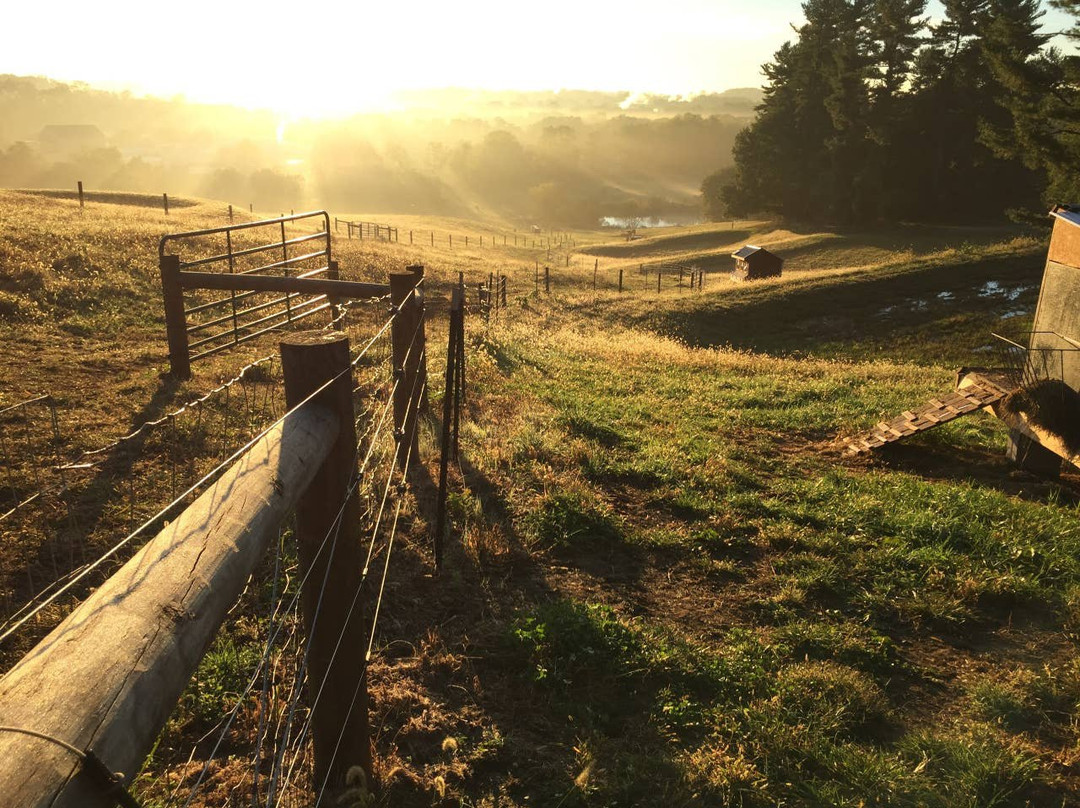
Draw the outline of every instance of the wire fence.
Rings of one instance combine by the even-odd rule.
[[[0,573],[0,663],[6,668],[63,618],[83,595],[121,565],[166,518],[185,507],[209,481],[207,473],[285,412],[280,361],[276,353],[258,357],[213,388],[103,444],[84,449],[75,448],[78,432],[52,397],[45,394],[0,410],[0,508],[0,541],[5,549],[5,563]],[[385,300],[344,302],[335,319],[322,327],[360,335],[377,329],[376,319],[385,308]],[[385,333],[357,358],[357,375],[366,382],[389,375],[389,340]],[[357,395],[369,395],[371,387],[360,384]],[[120,548],[111,543],[121,535],[125,538]]]
[[[407,299],[395,299],[393,275],[389,316],[379,317],[384,299],[337,302],[325,329],[363,335],[350,358],[354,476],[343,495],[325,511],[335,515],[307,558],[297,540],[298,524],[288,518],[203,659],[132,790],[142,800],[164,805],[310,805],[338,799],[345,785],[362,805],[369,788],[370,759],[364,766],[344,729],[354,712],[367,714],[366,671],[344,694],[331,673],[335,661],[361,648],[365,664],[377,650],[392,558],[402,543],[411,469],[419,462],[415,423],[428,393],[423,319],[403,320]],[[64,414],[48,396],[39,396],[0,411],[0,475],[5,486],[0,531],[26,551],[0,573],[4,611],[0,618],[0,660],[7,669],[191,502],[291,412],[282,393],[283,366],[276,354],[254,359],[214,388],[93,448],[77,448],[75,436],[64,432]],[[465,394],[464,314],[468,310],[497,322],[517,295],[540,294],[540,261],[532,266],[459,278],[453,290],[446,370],[435,557],[441,559],[449,457],[457,455],[457,427]],[[544,271],[543,291],[629,290],[624,268],[601,268],[595,260],[592,274]],[[326,593],[338,552],[362,537],[358,579],[343,603]],[[671,285],[700,290],[705,274],[695,268],[678,274],[672,265],[657,272]],[[340,719],[340,735],[328,743],[318,729],[329,699]],[[321,623],[331,636],[329,656],[312,644]],[[419,280],[409,296],[423,308],[423,281]],[[399,333],[405,321],[413,332],[406,342]],[[358,642],[355,625],[359,619],[364,635]],[[345,518],[356,501],[356,518]]]
[[[291,551],[293,537],[290,527],[281,530],[273,556],[252,579],[225,635],[230,643],[245,642],[234,657],[250,660],[245,669],[231,671],[237,684],[206,717],[214,722],[190,745],[191,731],[164,737],[157,751],[160,764],[140,778],[136,790],[141,798],[181,806],[248,803],[255,805],[290,807],[325,804],[332,791],[335,801],[341,793],[326,774],[317,779],[312,745],[315,711],[330,692],[330,672],[339,654],[344,654],[348,627],[366,611],[363,656],[369,662],[375,650],[388,573],[399,534],[410,469],[416,459],[410,446],[403,467],[395,463],[398,439],[393,426],[392,403],[405,378],[385,371],[384,360],[390,356],[386,330],[352,355],[357,433],[354,456],[358,471],[341,501],[329,530],[320,538],[315,559],[331,559],[342,541],[342,514],[351,495],[360,497],[363,567],[343,616],[330,616],[324,594],[328,565],[321,581],[312,581],[320,565],[310,562],[305,569]],[[322,676],[311,677],[312,641],[319,623],[336,617],[342,628],[333,639],[331,656]],[[177,711],[189,716],[206,688],[205,677],[213,675],[213,666],[204,664]],[[367,710],[363,676],[343,701],[347,705],[344,726],[359,709]],[[319,588],[315,607],[305,631],[301,594],[310,583]],[[419,376],[415,376],[408,396],[410,409],[418,408],[424,392]],[[333,768],[344,739],[335,740],[327,768]],[[405,361],[422,350],[414,332]]]
[[[550,257],[553,251],[573,249],[577,243],[572,234],[557,230],[523,232],[492,229],[485,232],[459,233],[429,229],[403,229],[398,226],[365,221],[353,221],[334,217],[334,232],[341,233],[343,228],[348,239],[368,240],[410,245],[421,247],[455,249],[488,249],[500,247],[548,251]]]
[[[151,761],[132,789],[140,798],[167,805],[233,805],[235,799],[266,806],[312,805],[341,792],[341,783],[330,777],[344,739],[340,736],[317,770],[313,744],[320,701],[331,692],[330,670],[337,655],[357,643],[346,641],[345,627],[334,640],[329,663],[313,668],[312,641],[320,621],[343,626],[364,619],[363,658],[370,659],[375,650],[391,559],[398,544],[411,469],[418,461],[418,444],[402,433],[401,422],[414,424],[426,392],[422,280],[374,327],[369,316],[348,360],[355,441],[352,452],[356,472],[312,558],[300,559],[294,549],[291,519],[283,523],[272,552],[249,581],[239,602],[230,610],[229,629],[218,634],[157,744]],[[101,478],[116,459],[130,450],[119,504],[109,504],[132,529],[105,549],[84,543],[82,558],[56,562],[50,584],[33,581],[24,589],[8,585],[6,618],[0,629],[0,644],[7,664],[61,620],[84,595],[134,552],[144,539],[217,478],[227,466],[306,401],[287,410],[280,392],[282,363],[273,355],[254,360],[216,388],[104,445],[62,460],[60,418],[52,400],[42,395],[0,411],[7,427],[2,451],[9,519],[27,514],[55,491],[81,494],[79,486],[51,487],[42,477],[44,468],[56,475],[79,472]],[[323,592],[343,537],[343,515],[352,500],[359,503],[357,524],[363,537],[363,564],[344,618],[324,604]],[[346,700],[348,713],[366,711],[366,673]],[[406,347],[392,339],[408,310],[422,315],[408,321],[411,334]],[[358,315],[357,308],[345,304],[330,327],[340,328]],[[346,778],[355,793],[368,775],[349,765]],[[140,492],[168,493],[168,503],[156,508]],[[16,591],[34,593],[15,609]],[[45,734],[28,731],[26,735],[65,744]],[[77,502],[60,500],[74,515]],[[0,727],[0,737],[21,729]],[[17,433],[22,437],[17,447],[9,439]],[[107,487],[120,489],[114,475]]]

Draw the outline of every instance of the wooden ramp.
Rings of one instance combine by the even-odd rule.
[[[939,398],[933,398],[914,411],[906,411],[889,421],[879,422],[868,434],[846,441],[846,454],[851,455],[869,452],[887,444],[895,442],[955,419],[994,405],[1009,395],[1009,390],[984,375],[961,372],[961,382],[957,390]]]

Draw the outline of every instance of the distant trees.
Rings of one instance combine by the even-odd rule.
[[[1040,194],[1062,201],[1080,194],[1080,70],[1076,58],[1046,48],[1047,36],[1039,31],[1039,0],[943,0],[944,16],[937,25],[928,25],[925,0],[807,0],[803,6],[806,21],[764,68],[767,84],[756,120],[736,138],[734,177],[722,185],[714,174],[701,187],[707,213],[720,209],[739,215],[761,210],[802,220],[848,224],[893,217],[945,221],[1000,217],[1010,208],[1040,206]],[[1064,9],[1080,13],[1080,0],[1056,0]]]
[[[1080,199],[1080,56],[1073,54],[1065,56],[1055,49],[1043,49],[1049,36],[1038,31],[1042,13],[1036,0],[990,0],[994,13],[984,37],[987,62],[997,83],[1004,89],[998,103],[1005,113],[999,122],[983,127],[983,140],[1001,157],[1020,161],[1044,178],[1046,201],[1072,201]],[[1080,0],[1058,0],[1053,4],[1080,20]],[[1080,42],[1080,29],[1075,27],[1065,33],[1075,42]]]
[[[726,167],[707,176],[702,182],[701,191],[704,207],[703,213],[706,221],[718,221],[725,220],[733,215],[734,211],[730,211],[722,195],[725,187],[733,182],[735,175],[734,167]]]

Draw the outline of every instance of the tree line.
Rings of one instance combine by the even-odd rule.
[[[889,219],[942,222],[964,222],[1026,217],[1054,202],[1080,201],[1080,58],[1048,45],[1054,33],[1063,33],[1071,44],[1080,41],[1080,24],[1065,32],[1043,31],[1040,0],[944,0],[944,17],[934,25],[925,17],[927,0],[808,0],[803,5],[805,22],[764,68],[766,87],[755,121],[735,138],[734,166],[708,176],[701,187],[710,218],[765,212],[812,223],[857,224]],[[1050,0],[1079,24],[1080,0]]]

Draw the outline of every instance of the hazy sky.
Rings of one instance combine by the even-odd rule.
[[[391,5],[361,0],[255,4],[241,0],[183,0],[166,4],[156,0],[22,0],[6,4],[0,40],[0,73],[48,76],[168,96],[183,94],[194,100],[268,107],[290,114],[336,114],[381,107],[396,89],[455,86],[495,89],[600,89],[680,94],[761,84],[760,67],[792,33],[790,25],[801,21],[801,7],[795,0],[546,0],[532,4],[502,0],[401,0]],[[1049,24],[1061,24],[1060,15],[1047,16]]]

